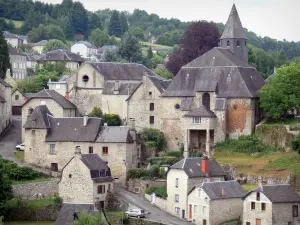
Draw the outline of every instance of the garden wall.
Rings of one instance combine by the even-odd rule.
[[[167,210],[167,201],[168,200],[157,197],[152,198],[151,195],[145,194],[146,201],[147,200],[151,202],[151,204],[152,204],[165,211]]]
[[[128,190],[135,193],[140,195],[142,198],[145,194],[146,189],[152,186],[159,187],[166,187],[166,180],[164,179],[151,180],[133,179],[129,179],[128,184]]]
[[[30,200],[37,199],[37,195],[38,195],[42,198],[46,198],[53,197],[57,192],[58,194],[58,187],[57,180],[52,180],[54,181],[40,182],[36,183],[20,184],[13,185],[13,194],[15,197],[19,197],[23,199]]]

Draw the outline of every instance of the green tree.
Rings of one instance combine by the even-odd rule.
[[[173,79],[174,77],[175,76],[164,67],[160,68],[154,70],[155,74],[156,74],[163,78],[168,79]]]
[[[276,61],[276,67],[280,67],[281,66],[288,63],[288,61],[285,51],[282,49],[277,56]]]
[[[98,29],[102,29],[102,24],[100,19],[98,15],[94,13],[93,13],[90,19],[89,20],[89,25],[88,23],[89,30],[90,32],[98,28]]]
[[[260,90],[260,104],[266,115],[275,118],[279,118],[286,115],[289,110],[300,107],[300,64],[291,64],[291,65],[280,68],[277,72],[274,78],[269,79],[269,83]]]
[[[89,114],[90,117],[95,117],[102,118],[103,117],[103,113],[100,107],[94,107],[93,109]]]
[[[129,28],[128,26],[128,22],[127,17],[123,11],[120,15],[120,21],[121,25],[122,33],[123,34],[127,32]]]
[[[76,34],[86,34],[88,29],[88,17],[87,12],[81,2],[74,2],[72,5],[71,11],[73,27],[73,33]]]
[[[3,35],[3,33],[0,29],[0,78],[5,79],[6,75],[6,70],[10,68],[10,60],[9,56],[8,45]]]
[[[43,50],[44,54],[45,53],[49,51],[60,49],[64,49],[68,47],[62,42],[62,41],[54,39],[53,39],[49,41],[48,41],[44,47]]]
[[[120,44],[119,52],[120,56],[128,62],[141,63],[142,63],[144,59],[143,58],[139,41],[135,38],[133,34],[125,34],[122,39],[121,46]]]
[[[153,55],[152,47],[150,45],[147,52],[147,57],[148,59],[152,59]]]
[[[0,159],[0,215],[4,215],[7,209],[6,202],[11,199],[13,198],[12,186],[7,174],[4,172],[5,166],[4,162],[3,161],[1,157]]]
[[[141,40],[144,40],[144,31],[141,27],[137,27],[135,28],[133,33],[135,37]]]
[[[166,144],[166,140],[163,133],[160,130],[152,128],[144,128],[140,133],[142,139],[146,146],[151,148],[155,148],[157,153],[163,150]]]
[[[46,35],[48,38],[49,39],[57,39],[63,41],[65,41],[65,36],[64,32],[61,27],[51,24],[45,27]]]
[[[89,38],[90,42],[94,44],[95,46],[100,47],[109,42],[109,36],[105,30],[103,31],[98,28],[96,29],[91,32],[91,36]]]
[[[112,13],[110,20],[110,22],[108,32],[110,36],[112,36],[121,37],[122,33],[122,31],[119,15],[118,11],[114,10]]]
[[[156,54],[154,54],[151,60],[152,62],[152,68],[156,69],[154,68],[156,68],[158,64],[164,64],[164,59],[160,56]]]
[[[107,51],[106,53],[105,51],[104,57],[104,61],[107,62],[119,62],[120,60],[118,56],[118,55],[117,51]]]
[[[107,123],[108,126],[118,126],[122,125],[122,121],[119,115],[110,113],[111,114],[104,114],[103,119],[105,123]]]

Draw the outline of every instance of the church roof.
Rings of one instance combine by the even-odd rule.
[[[264,86],[265,82],[258,72],[246,62],[243,61],[228,49],[220,48],[213,48],[213,49],[199,57],[182,68],[162,95],[168,97],[191,97],[195,96],[195,92],[201,92],[214,91],[217,93],[217,97],[222,98],[229,98],[238,97],[253,98],[258,97],[258,90]]]
[[[220,39],[233,38],[238,38],[247,39],[240,19],[236,8],[235,4],[233,4],[230,14],[223,33]]]
[[[199,108],[193,109],[184,116],[187,117],[203,117],[212,118],[216,118],[216,115],[209,109],[203,105],[202,104]]]

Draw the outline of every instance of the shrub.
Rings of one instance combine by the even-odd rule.
[[[156,148],[157,151],[162,151],[166,144],[166,140],[163,133],[160,130],[152,128],[145,128],[141,131],[140,135],[143,141],[147,147]]]
[[[179,151],[168,151],[167,154],[167,156],[176,157],[182,157],[183,156],[183,152]]]
[[[299,155],[300,153],[300,135],[299,134],[295,136],[292,141],[292,147],[294,151],[298,152]]]
[[[105,123],[107,123],[108,126],[118,126],[122,125],[122,121],[119,115],[115,114],[104,114],[103,119]]]
[[[153,157],[155,158],[151,158],[149,162],[150,162],[151,165],[155,165],[160,166],[164,164],[172,165],[178,162],[183,158],[181,157]]]
[[[54,197],[54,202],[56,206],[61,207],[63,202],[63,199],[61,197],[57,196]]]
[[[9,174],[9,177],[14,180],[33,180],[39,177],[40,177],[41,174],[39,172],[35,171],[31,168],[27,167],[15,167],[14,169],[13,167]]]
[[[145,192],[150,195],[153,193],[157,194],[155,195],[162,198],[167,198],[168,194],[167,196],[167,191],[166,187],[156,187],[152,186],[152,187],[147,188]]]
[[[93,109],[89,114],[90,117],[95,117],[102,118],[103,114],[103,113],[100,107],[94,107]]]
[[[129,179],[150,179],[161,178],[164,174],[161,173],[160,168],[156,165],[152,166],[151,167],[149,170],[142,168],[138,168],[129,170],[128,175]]]

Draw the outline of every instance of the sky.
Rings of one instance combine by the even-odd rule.
[[[136,8],[147,11],[149,14],[154,13],[164,18],[176,18],[185,21],[203,20],[226,23],[233,3],[235,3],[241,20],[244,27],[263,37],[268,36],[275,39],[281,40],[285,39],[289,41],[300,41],[300,25],[299,12],[300,0],[76,0],[83,3],[86,9],[90,11],[95,11],[108,8],[113,9],[132,12]],[[62,0],[40,0],[40,1],[57,4],[62,2]]]

